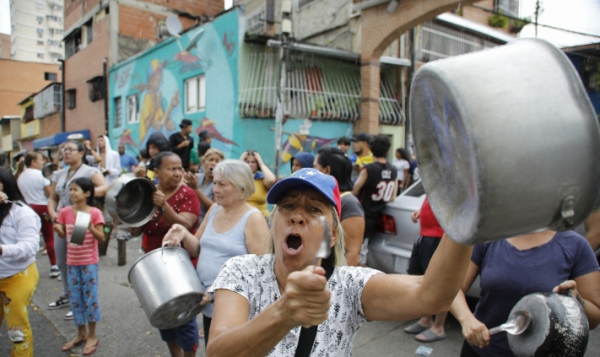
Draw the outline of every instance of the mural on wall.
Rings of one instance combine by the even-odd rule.
[[[233,140],[234,121],[237,117],[236,109],[238,86],[238,53],[239,41],[238,37],[239,9],[221,15],[212,22],[186,32],[177,37],[169,39],[129,60],[123,62],[110,69],[110,137],[113,145],[124,144],[128,153],[137,155],[140,149],[145,148],[148,137],[155,132],[159,132],[168,137],[180,130],[179,125],[184,118],[190,119],[193,123],[195,133],[206,130],[214,137],[212,146],[222,150],[228,157],[233,147],[238,146]],[[196,144],[199,137],[194,136]]]

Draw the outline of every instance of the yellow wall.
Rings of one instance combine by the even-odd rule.
[[[40,132],[40,127],[39,120],[35,120],[25,123],[21,120],[20,127],[20,138],[22,139],[35,137],[39,136]],[[21,119],[25,115],[25,112],[27,108],[34,105],[33,101],[33,97],[25,102],[21,103]]]
[[[390,150],[388,156],[388,160],[392,160],[395,159],[394,153],[397,148],[405,148],[405,126],[380,125],[380,133],[385,134],[391,136],[391,144]]]

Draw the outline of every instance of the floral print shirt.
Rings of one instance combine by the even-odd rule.
[[[331,292],[330,308],[328,314],[328,319],[319,325],[312,351],[310,356],[352,356],[352,343],[357,331],[366,320],[362,309],[361,300],[363,289],[370,278],[380,272],[371,268],[349,267],[336,267],[331,277],[328,281],[328,287]],[[250,303],[249,319],[253,318],[281,297],[274,271],[274,255],[267,254],[262,256],[250,255],[245,255],[232,258],[226,262],[218,276],[208,291],[212,302],[214,299],[214,291],[220,289],[230,290],[244,296]],[[269,352],[268,357],[294,356],[299,339],[301,327],[295,327]]]

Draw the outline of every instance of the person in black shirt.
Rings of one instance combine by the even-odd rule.
[[[387,203],[396,197],[398,188],[397,175],[397,169],[386,160],[391,144],[389,138],[385,135],[375,135],[370,141],[369,144],[373,157],[373,163],[365,165],[362,169],[355,183],[352,193],[357,196],[363,207],[365,215],[365,231],[359,264],[366,265],[366,261],[368,242],[369,237],[373,235],[381,216],[381,213]]]
[[[169,139],[169,144],[171,148],[171,151],[178,155],[181,159],[183,168],[187,172],[189,169],[191,149],[193,148],[194,140],[190,135],[193,129],[192,125],[192,121],[188,119],[183,119],[180,125],[181,131],[171,135]]]

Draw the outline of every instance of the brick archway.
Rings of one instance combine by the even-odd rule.
[[[361,102],[361,119],[356,122],[354,127],[356,132],[367,132],[373,134],[379,133],[379,109],[380,81],[380,65],[379,58],[386,48],[403,33],[420,24],[442,13],[457,8],[460,3],[463,7],[479,0],[400,0],[400,4],[393,13],[387,12],[387,3],[362,10],[361,19],[361,85],[362,89]]]

